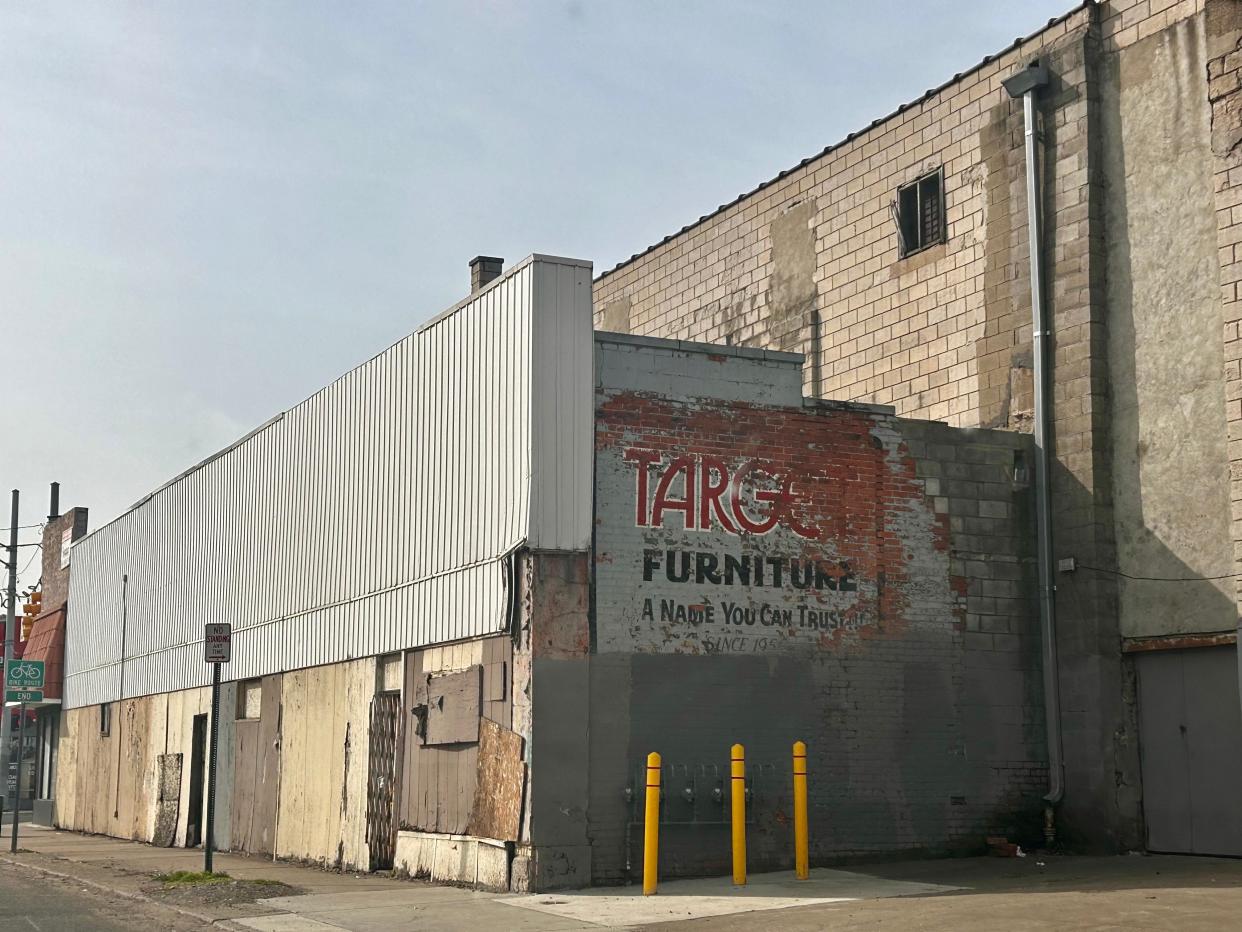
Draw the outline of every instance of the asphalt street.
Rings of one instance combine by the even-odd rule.
[[[92,888],[11,865],[0,865],[0,932],[129,932],[134,929],[155,930],[176,930],[180,932],[205,932],[212,927],[194,919],[161,907],[98,891]]]

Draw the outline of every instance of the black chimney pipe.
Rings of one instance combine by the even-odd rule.
[[[50,490],[50,501],[48,519],[50,521],[59,517],[59,500],[60,482],[52,482]]]

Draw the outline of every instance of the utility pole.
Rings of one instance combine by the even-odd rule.
[[[10,533],[7,549],[7,564],[8,572],[6,618],[4,645],[4,656],[6,677],[9,663],[15,657],[17,640],[15,613],[16,605],[17,549],[19,518],[19,491],[15,489],[12,494]],[[0,757],[4,762],[4,794],[14,810],[13,815],[16,825],[19,815],[16,809],[16,792],[11,797],[8,790],[9,768],[12,759],[11,736],[11,714],[7,706],[0,706]],[[17,767],[20,771],[20,748]],[[6,680],[6,689],[10,685]],[[20,772],[16,778],[20,781]]]

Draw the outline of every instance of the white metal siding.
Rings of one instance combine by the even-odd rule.
[[[557,526],[556,540],[587,540],[590,524],[590,415],[559,419],[534,414],[532,395],[548,391],[579,396],[586,407],[591,398],[590,269],[580,262],[532,257],[485,290],[349,373],[213,459],[165,486],[123,516],[76,544],[70,582],[71,620],[67,634],[65,700],[67,708],[208,683],[200,642],[205,621],[232,621],[235,660],[223,671],[227,679],[244,678],[502,631],[509,603],[507,554],[534,536],[531,527]],[[575,451],[573,493],[550,522],[531,506],[532,451],[542,464],[565,450]],[[585,338],[574,327],[565,335],[561,270],[586,287]],[[535,337],[556,340],[555,352],[535,352]],[[587,485],[587,497],[580,501],[576,483]]]
[[[535,291],[545,312],[534,321],[533,418],[533,462],[530,543],[535,548],[553,550],[583,550],[589,546],[591,525],[580,517],[592,513],[594,355],[590,266],[570,260],[548,260],[535,265]],[[582,384],[592,386],[592,391],[580,391]]]

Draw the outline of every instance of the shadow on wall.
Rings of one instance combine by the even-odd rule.
[[[1055,575],[1067,795],[1061,811],[1062,838],[1089,850],[1116,851],[1144,846],[1138,726],[1138,687],[1133,663],[1122,651],[1123,638],[1234,631],[1237,614],[1231,579],[1205,580],[1233,572],[1218,274],[1202,17],[1184,21],[1119,53],[1095,54],[1101,90],[1091,140],[1093,237],[1100,237],[1089,268],[1054,276],[1047,287],[1056,332],[1053,464],[1054,556],[1077,560],[1078,570]],[[1054,167],[1045,165],[1045,192],[1053,192]]]

